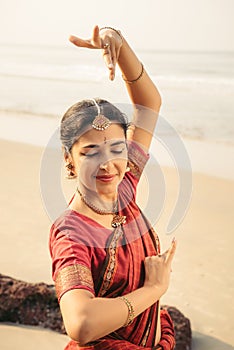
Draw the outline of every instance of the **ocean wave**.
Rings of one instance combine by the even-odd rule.
[[[228,87],[234,87],[234,78],[217,77],[197,76],[188,76],[168,75],[170,76],[164,75],[156,75],[151,77],[154,81],[158,81],[164,83],[178,84],[183,85],[181,84],[192,85],[190,84],[196,85],[207,84],[217,86],[224,85]]]
[[[25,127],[25,131],[31,125],[43,125],[44,130],[48,130],[50,131],[57,126],[58,126],[61,118],[58,114],[38,112],[36,111],[18,110],[9,108],[7,109],[0,109],[0,124],[3,126],[9,125],[8,129],[1,128],[0,137],[1,138],[11,139],[12,135],[12,122],[15,126],[19,123],[20,127],[16,127],[15,128],[14,136],[16,141],[22,142],[20,133],[16,132],[22,127],[22,120]],[[218,130],[210,132],[209,126],[205,125],[199,127],[191,122],[189,126],[180,125],[177,123],[174,124],[172,134],[172,129],[168,128],[162,127],[156,129],[156,139],[164,139],[173,136],[175,131],[183,139],[184,139],[208,142],[214,142],[218,144],[221,144],[234,147],[234,129],[230,130],[230,128],[222,129],[222,133],[218,132]],[[38,134],[36,144],[40,144],[40,137]],[[31,143],[33,143],[33,138],[31,137],[29,138],[32,139]]]
[[[22,118],[32,118],[39,117],[51,119],[58,119],[58,114],[54,113],[48,113],[41,111],[40,112],[36,110],[27,110],[22,108],[17,109],[13,108],[0,108],[0,115],[2,118],[7,117],[15,117],[19,119]]]
[[[77,82],[87,82],[98,83],[106,79],[107,71],[105,67],[101,67],[96,65],[87,64],[71,65],[52,65],[38,64],[34,65],[9,63],[7,64],[2,64],[0,70],[0,76],[5,77],[29,79],[36,79],[50,81]],[[201,85],[207,84],[211,86],[218,86],[223,85],[227,87],[234,87],[234,77],[223,77],[216,74],[212,75],[172,74],[152,74],[152,80],[165,84],[186,85]],[[116,76],[120,76],[120,71],[116,71]]]
[[[53,81],[78,82],[100,82],[104,78],[106,78],[106,69],[88,65],[76,65],[72,66],[52,65],[54,66],[46,65],[29,65],[23,64],[19,65],[11,64],[2,64],[0,70],[0,76],[6,77],[17,78],[37,79],[44,80]]]
[[[97,52],[83,51],[69,48],[33,47],[0,47],[0,73],[1,83],[0,94],[1,98],[0,105],[1,113],[9,116],[10,112],[19,119],[23,115],[27,115],[29,119],[37,116],[45,119],[52,118],[58,118],[68,106],[78,99],[86,98],[91,93],[100,96],[104,96],[111,101],[121,99],[125,102],[128,98],[123,91],[123,84],[120,69],[116,73],[116,80],[113,88],[109,88],[108,72],[101,59],[97,57]],[[166,103],[163,112],[173,122],[180,136],[192,139],[207,140],[212,139],[227,143],[232,143],[234,139],[234,128],[232,115],[234,110],[233,98],[234,90],[234,72],[233,55],[185,54],[148,52],[141,55],[146,68],[162,93],[163,99]]]

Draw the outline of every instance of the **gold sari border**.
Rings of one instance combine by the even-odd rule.
[[[74,264],[66,267],[60,270],[57,274],[55,281],[55,285],[56,293],[59,300],[61,296],[64,293],[69,290],[75,289],[80,286],[84,286],[89,288],[90,290],[94,291],[94,286],[91,271],[89,268],[83,265],[79,264]]]
[[[129,143],[128,156],[128,164],[133,175],[137,177],[138,178],[140,178],[146,163],[148,159],[148,155],[142,150],[140,146],[135,143],[137,142],[132,141]]]
[[[103,279],[102,285],[99,292],[99,297],[103,297],[113,283],[114,275],[115,272],[117,267],[117,245],[119,240],[122,236],[123,234],[121,226],[117,227],[114,233],[112,240],[108,249],[108,253],[109,259],[108,263]]]

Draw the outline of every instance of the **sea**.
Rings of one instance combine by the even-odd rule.
[[[78,101],[87,98],[100,97],[108,100],[129,111],[130,102],[119,70],[116,71],[116,77],[114,81],[109,81],[108,73],[99,50],[90,50],[75,47],[68,43],[65,47],[57,46],[29,45],[0,45],[0,138],[41,145],[45,145],[54,129],[58,127],[60,119],[69,106]],[[161,93],[163,103],[159,118],[172,127],[176,134],[185,141],[204,142],[211,145],[229,150],[232,156],[234,147],[234,52],[185,52],[146,50],[134,48],[139,58],[142,62]],[[210,153],[213,154],[215,149],[211,147]],[[234,162],[230,158],[226,163]]]

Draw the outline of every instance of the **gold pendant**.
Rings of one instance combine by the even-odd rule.
[[[97,130],[102,131],[106,129],[110,126],[111,123],[110,120],[103,115],[102,114],[98,114],[95,118],[92,124],[92,127]]]
[[[126,223],[126,216],[121,216],[117,214],[116,213],[113,217],[111,225],[114,228],[116,228],[121,225]]]

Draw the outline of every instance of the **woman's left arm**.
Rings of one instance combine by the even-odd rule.
[[[143,65],[139,60],[134,52],[123,37],[123,43],[118,60],[118,64],[122,72],[123,78],[125,82],[129,96],[134,106],[133,122],[134,128],[130,138],[142,146],[145,151],[149,149],[158,117],[159,112],[161,105],[161,97],[157,88],[147,73]]]

